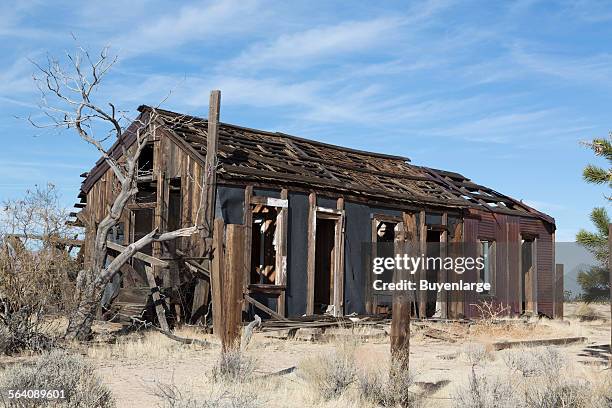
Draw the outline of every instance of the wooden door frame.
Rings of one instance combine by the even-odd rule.
[[[250,284],[252,241],[252,225],[253,217],[252,208],[257,205],[263,205],[277,209],[276,223],[277,239],[275,265],[276,274],[274,284],[266,285],[273,293],[278,293],[277,302],[277,313],[284,317],[285,315],[287,273],[288,233],[288,214],[289,202],[287,189],[282,189],[280,193],[280,198],[277,198],[264,195],[254,195],[252,184],[245,187],[243,222],[246,227],[245,242],[244,261],[248,268],[245,268],[245,275],[243,278],[243,292],[248,293]],[[245,310],[247,306],[245,301]]]
[[[399,234],[403,234],[403,219],[401,215],[396,216],[378,213],[371,213],[371,242],[372,246],[370,255],[372,260],[377,256],[377,223],[382,222],[390,222],[396,224],[395,231],[395,237],[397,241]],[[376,292],[373,287],[373,277],[371,271],[368,270],[366,280],[366,313],[375,314],[378,303],[377,297],[382,292]]]
[[[308,250],[307,265],[307,306],[306,315],[314,315],[315,277],[315,273],[316,265],[315,261],[316,251],[316,229],[317,219],[328,219],[335,221],[334,258],[332,265],[333,267],[333,303],[335,316],[342,316],[344,313],[344,267],[345,219],[344,202],[343,198],[338,198],[336,209],[322,207],[316,206],[316,193],[311,193],[309,197],[309,214],[307,246]]]
[[[537,287],[538,266],[537,261],[537,247],[538,239],[537,235],[528,234],[524,233],[520,233],[519,238],[520,238],[519,253],[519,307],[520,313],[532,312],[536,316],[538,310]],[[532,266],[533,274],[530,279],[531,281],[531,288],[530,288],[532,299],[530,307],[526,303],[523,309],[523,289],[525,284],[524,277],[522,251],[523,241],[532,241]]]

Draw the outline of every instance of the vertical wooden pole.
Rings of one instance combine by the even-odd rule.
[[[315,264],[316,242],[316,194],[312,192],[309,196],[309,207],[307,249],[307,306],[306,314],[310,315],[314,314],[314,294]]]
[[[246,266],[243,279],[243,293],[247,293],[250,282],[252,241],[252,230],[253,214],[251,204],[253,193],[253,185],[248,185],[245,187],[244,200],[243,223],[246,228],[244,240],[245,240],[244,247],[244,262]],[[249,305],[245,302],[243,304],[243,310],[246,312]]]
[[[217,163],[218,135],[220,108],[220,101],[221,95],[219,90],[212,90],[210,96],[210,100],[208,120],[207,143],[207,148],[205,160],[203,199],[203,228],[202,233],[204,239],[208,239],[212,236],[211,229],[215,215],[216,193],[216,171]]]
[[[222,297],[224,284],[223,280],[224,270],[224,223],[222,218],[217,218],[214,223],[212,245],[212,258],[210,274],[212,298],[213,326],[213,332],[220,336],[223,331],[224,313],[222,302]]]
[[[448,229],[448,213],[444,212],[442,216],[442,224],[444,228],[440,236],[440,255],[441,259],[445,259],[447,255]],[[447,318],[447,303],[448,305],[447,290],[442,290],[438,292],[437,296],[436,313],[439,313],[439,317],[443,318]],[[438,283],[446,283],[447,279],[447,272],[442,266],[438,271]]]
[[[424,210],[421,210],[419,216],[419,234],[418,232],[419,240],[419,255],[426,255],[427,249],[427,237],[426,214]],[[428,295],[427,291],[422,291],[418,291],[419,296],[418,300],[419,312],[418,317],[422,319],[426,318],[427,295]],[[423,267],[418,271],[419,279],[427,279],[426,273],[426,269]]]
[[[202,195],[200,201],[197,220],[197,224],[202,227],[201,233],[201,237],[204,242],[204,253],[209,252],[211,248],[211,242],[213,222],[215,216],[216,198],[216,182],[218,139],[218,133],[220,109],[220,91],[212,90],[210,96],[210,100],[208,121],[207,144],[203,182]],[[192,306],[192,322],[195,323],[200,317],[202,313],[202,309],[208,297],[209,283],[203,280],[199,280],[194,290],[194,294]],[[202,265],[210,271],[210,260],[205,260]],[[211,274],[211,286],[213,279]]]
[[[288,227],[288,207],[284,208],[281,208],[277,216],[277,226],[276,224],[277,235],[276,277],[275,282],[278,285],[286,285],[287,279],[287,263]],[[284,289],[279,295],[277,301],[277,313],[282,316],[285,316],[286,294]],[[288,189],[281,189],[280,199],[288,200]],[[246,252],[248,253],[249,249],[247,247]]]
[[[334,292],[334,316],[342,316],[344,312],[344,251],[345,238],[344,234],[345,228],[345,218],[343,214],[336,223],[335,243],[336,251],[335,261]],[[344,198],[341,197],[337,199],[336,209],[341,211],[344,215]]]
[[[409,365],[410,331],[411,301],[411,297],[409,291],[393,291],[393,297],[392,316],[390,340],[391,344],[392,368],[392,375],[394,369],[408,369]],[[404,242],[402,246],[402,252],[407,251],[408,256],[415,256],[420,248],[417,233],[417,227],[415,214],[404,213]],[[398,282],[403,279],[410,280],[411,278],[410,273],[403,269],[396,269],[394,281]]]
[[[563,314],[564,296],[564,264],[556,264],[555,267],[553,297],[554,295],[554,318],[563,319],[564,313]]]
[[[222,335],[222,347],[225,351],[239,346],[240,330],[242,317],[243,289],[243,283],[244,269],[246,266],[244,262],[244,239],[246,228],[244,225],[234,224],[228,224],[226,231],[226,249],[224,257],[225,268],[222,280],[224,284],[222,296],[223,309],[224,329]]]

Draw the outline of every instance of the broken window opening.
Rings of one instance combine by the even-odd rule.
[[[153,172],[154,148],[154,143],[147,143],[143,148],[138,159],[138,178],[152,176]]]
[[[156,202],[157,198],[157,182],[139,182],[137,186],[138,190],[136,194],[134,199],[136,203],[152,203]]]
[[[252,236],[251,259],[251,283],[266,284],[275,284],[276,280],[277,232],[276,223],[278,212],[277,208],[264,205],[256,205],[252,210]]]
[[[495,241],[483,240],[479,240],[479,256],[483,258],[483,268],[478,269],[478,283],[489,283],[491,288],[488,290],[483,290],[482,295],[494,295],[495,291],[495,268],[496,264],[495,257],[496,245]]]
[[[107,239],[112,242],[122,245],[124,245],[125,241],[125,223],[123,222],[119,222],[111,228],[108,233]]]

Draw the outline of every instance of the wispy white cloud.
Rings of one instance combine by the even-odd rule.
[[[512,48],[511,56],[514,62],[519,66],[532,72],[552,77],[583,83],[585,82],[608,86],[612,81],[612,54],[608,53],[603,53],[594,55],[576,56],[570,56],[559,54],[548,54],[540,52],[529,51],[520,46],[516,46]]]
[[[389,49],[388,44],[395,43],[406,36],[407,32],[415,32],[428,25],[434,16],[450,7],[453,3],[449,1],[428,1],[416,5],[406,10],[402,13],[391,16],[381,16],[365,20],[349,21],[345,20],[334,24],[310,28],[300,31],[284,33],[273,39],[255,43],[242,52],[239,56],[222,65],[223,70],[229,68],[242,71],[261,69],[271,70],[304,68],[318,65],[330,60],[337,60],[344,56],[367,51],[379,52],[384,49]]]
[[[145,53],[157,52],[182,46],[191,42],[197,42],[201,45],[214,39],[219,39],[230,34],[243,32],[257,26],[260,16],[266,14],[268,9],[260,4],[259,0],[218,0],[209,4],[199,2],[181,7],[174,12],[168,12],[154,18],[143,18],[135,29],[125,32],[109,41],[121,48],[124,57],[134,56]]]

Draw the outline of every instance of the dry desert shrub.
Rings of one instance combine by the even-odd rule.
[[[243,383],[251,380],[255,369],[256,363],[254,359],[247,355],[240,349],[240,348],[236,347],[221,352],[210,374],[210,377],[213,382],[222,382]]]
[[[484,344],[476,343],[467,343],[463,345],[462,354],[467,361],[472,365],[476,365],[485,363],[487,361],[493,361],[495,358],[494,354]]]
[[[484,373],[477,373],[474,366],[473,366],[468,379],[468,384],[458,389],[453,397],[454,407],[459,408],[512,408],[520,406],[515,396],[515,391],[510,382],[506,379]]]
[[[298,367],[298,374],[314,390],[325,400],[336,398],[343,394],[356,379],[357,371],[354,358],[354,348],[340,343],[334,350],[329,352],[304,359],[300,363]]]
[[[161,407],[168,408],[256,408],[261,406],[257,396],[242,389],[221,387],[209,389],[203,393],[197,393],[193,390],[182,389],[174,384],[159,384],[154,394],[163,401]]]
[[[398,368],[384,373],[379,370],[365,370],[358,373],[358,388],[362,399],[376,406],[385,407],[419,407],[423,405],[423,400],[420,395],[413,391],[415,374],[408,370],[403,370]]]
[[[600,317],[596,311],[592,306],[587,303],[580,303],[577,308],[575,314],[577,318],[581,321],[591,321],[596,320]]]
[[[6,408],[20,407],[51,407],[58,406],[70,408],[111,408],[116,406],[111,392],[96,374],[93,367],[87,363],[79,356],[57,350],[39,357],[33,364],[17,364],[0,373],[0,405]],[[8,399],[8,390],[63,390],[65,399]]]
[[[606,398],[609,388],[606,384],[602,383],[600,378],[591,380],[582,375],[576,375],[573,367],[556,348],[548,347],[540,347],[532,349],[511,350],[505,351],[503,359],[509,370],[501,374],[493,374],[493,370],[487,371],[486,367],[478,373],[473,366],[467,385],[460,387],[454,395],[454,406],[460,408],[501,407],[550,408],[592,408],[610,406],[611,399]],[[517,371],[523,375],[516,376]]]
[[[47,329],[43,319],[44,314],[70,310],[73,304],[74,284],[70,282],[70,276],[74,276],[78,267],[78,261],[69,253],[68,246],[60,240],[74,237],[66,224],[68,213],[61,209],[56,188],[49,184],[46,189],[42,188],[27,192],[24,199],[5,201],[0,216],[0,336],[3,340],[0,344],[0,353],[14,354],[24,350],[37,352],[48,349],[53,343],[47,335],[43,334]]]
[[[508,368],[521,372],[524,378],[536,375],[551,375],[555,374],[558,375],[565,366],[567,362],[563,355],[557,349],[550,347],[539,347],[530,349],[511,349],[506,351],[503,356],[503,360]]]

